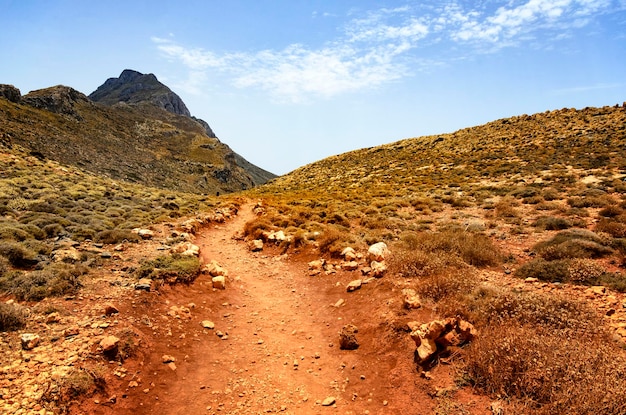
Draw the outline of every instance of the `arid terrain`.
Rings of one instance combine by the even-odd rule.
[[[621,414],[626,412],[626,276],[626,191],[623,149],[626,142],[626,105],[610,107],[561,110],[506,119],[449,134],[411,139],[327,158],[247,191],[218,196],[184,192],[110,178],[32,152],[5,134],[0,142],[0,326],[0,412],[9,414],[218,413],[353,414]]]

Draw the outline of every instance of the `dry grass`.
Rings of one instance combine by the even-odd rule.
[[[481,336],[468,347],[464,369],[465,375],[475,387],[490,395],[507,399],[516,398],[526,406],[524,413],[541,414],[623,414],[626,409],[626,362],[622,356],[616,355],[610,342],[602,337],[556,333],[551,330],[543,330],[537,326],[503,324],[490,326],[481,331]]]

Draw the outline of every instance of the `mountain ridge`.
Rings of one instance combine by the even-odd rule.
[[[0,144],[7,146],[17,144],[27,149],[34,155],[81,168],[116,179],[196,193],[227,193],[247,189],[262,184],[276,176],[248,162],[219,140],[206,122],[191,116],[180,98],[157,80],[154,75],[144,75],[131,70],[123,72],[122,82],[108,80],[109,87],[100,90],[100,99],[107,103],[95,102],[84,94],[68,86],[59,85],[30,92],[22,97],[18,88],[8,85],[0,86]],[[141,81],[139,86],[132,87],[132,79]],[[117,96],[124,91],[123,101]]]

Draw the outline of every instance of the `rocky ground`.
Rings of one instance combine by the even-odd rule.
[[[424,372],[415,362],[416,342],[410,337],[411,322],[426,323],[438,318],[428,307],[406,308],[408,281],[385,276],[381,278],[363,277],[361,270],[370,264],[365,253],[355,253],[356,269],[337,260],[316,271],[318,256],[303,251],[282,255],[275,246],[254,252],[241,236],[244,224],[253,218],[252,205],[245,205],[236,217],[224,223],[214,222],[198,231],[194,243],[199,246],[202,262],[216,261],[227,272],[225,289],[216,288],[211,276],[205,273],[190,285],[163,286],[139,291],[127,273],[145,253],[164,249],[160,241],[168,237],[169,227],[154,229],[154,239],[115,253],[102,269],[100,277],[77,296],[63,299],[48,299],[30,307],[29,325],[19,332],[2,333],[0,365],[0,412],[10,414],[54,414],[66,411],[73,414],[177,414],[200,413],[249,414],[272,413],[299,414],[338,413],[347,414],[496,413],[501,404],[454,385],[454,368],[443,361]],[[488,283],[514,286],[522,290],[556,291],[592,302],[614,329],[616,340],[626,333],[625,297],[598,287],[583,287],[518,280],[502,270],[486,270],[481,276]],[[510,239],[510,251],[521,258],[533,235]],[[343,348],[340,331],[350,330],[356,345]],[[22,334],[33,334],[39,338],[31,344],[21,344]],[[348,285],[361,279],[360,289],[348,290]]]

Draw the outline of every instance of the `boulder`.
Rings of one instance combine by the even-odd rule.
[[[215,323],[211,321],[207,320],[205,320],[201,322],[202,327],[208,329],[214,329],[215,327]]]
[[[369,261],[376,261],[380,262],[384,261],[386,257],[390,252],[385,242],[379,242],[370,246],[368,250],[367,257]]]
[[[448,351],[448,348],[460,346],[472,340],[477,336],[477,332],[472,324],[458,318],[450,318],[443,320],[435,320],[417,327],[414,322],[409,326],[412,330],[410,334],[416,345],[416,354],[420,363],[424,363],[430,360],[439,353]]]
[[[347,286],[347,292],[351,292],[360,289],[362,285],[362,281],[361,279],[357,279],[350,282]]]
[[[29,333],[25,333],[20,336],[21,344],[22,349],[27,350],[31,350],[37,346],[39,344],[40,340],[40,336],[36,334]]]
[[[359,344],[356,338],[356,333],[358,333],[358,328],[352,324],[348,324],[343,327],[339,334],[340,338],[340,349],[345,350],[354,350],[358,348]]]
[[[119,311],[115,306],[111,304],[107,304],[104,308],[104,313],[106,316],[110,316],[113,314],[118,314],[119,312]]]
[[[120,339],[115,336],[110,335],[105,337],[101,340],[99,344],[102,349],[103,353],[111,352],[117,349],[118,345],[119,345]]]
[[[154,233],[152,230],[139,228],[136,228],[131,231],[139,235],[142,239],[147,240],[151,239],[154,237]]]

